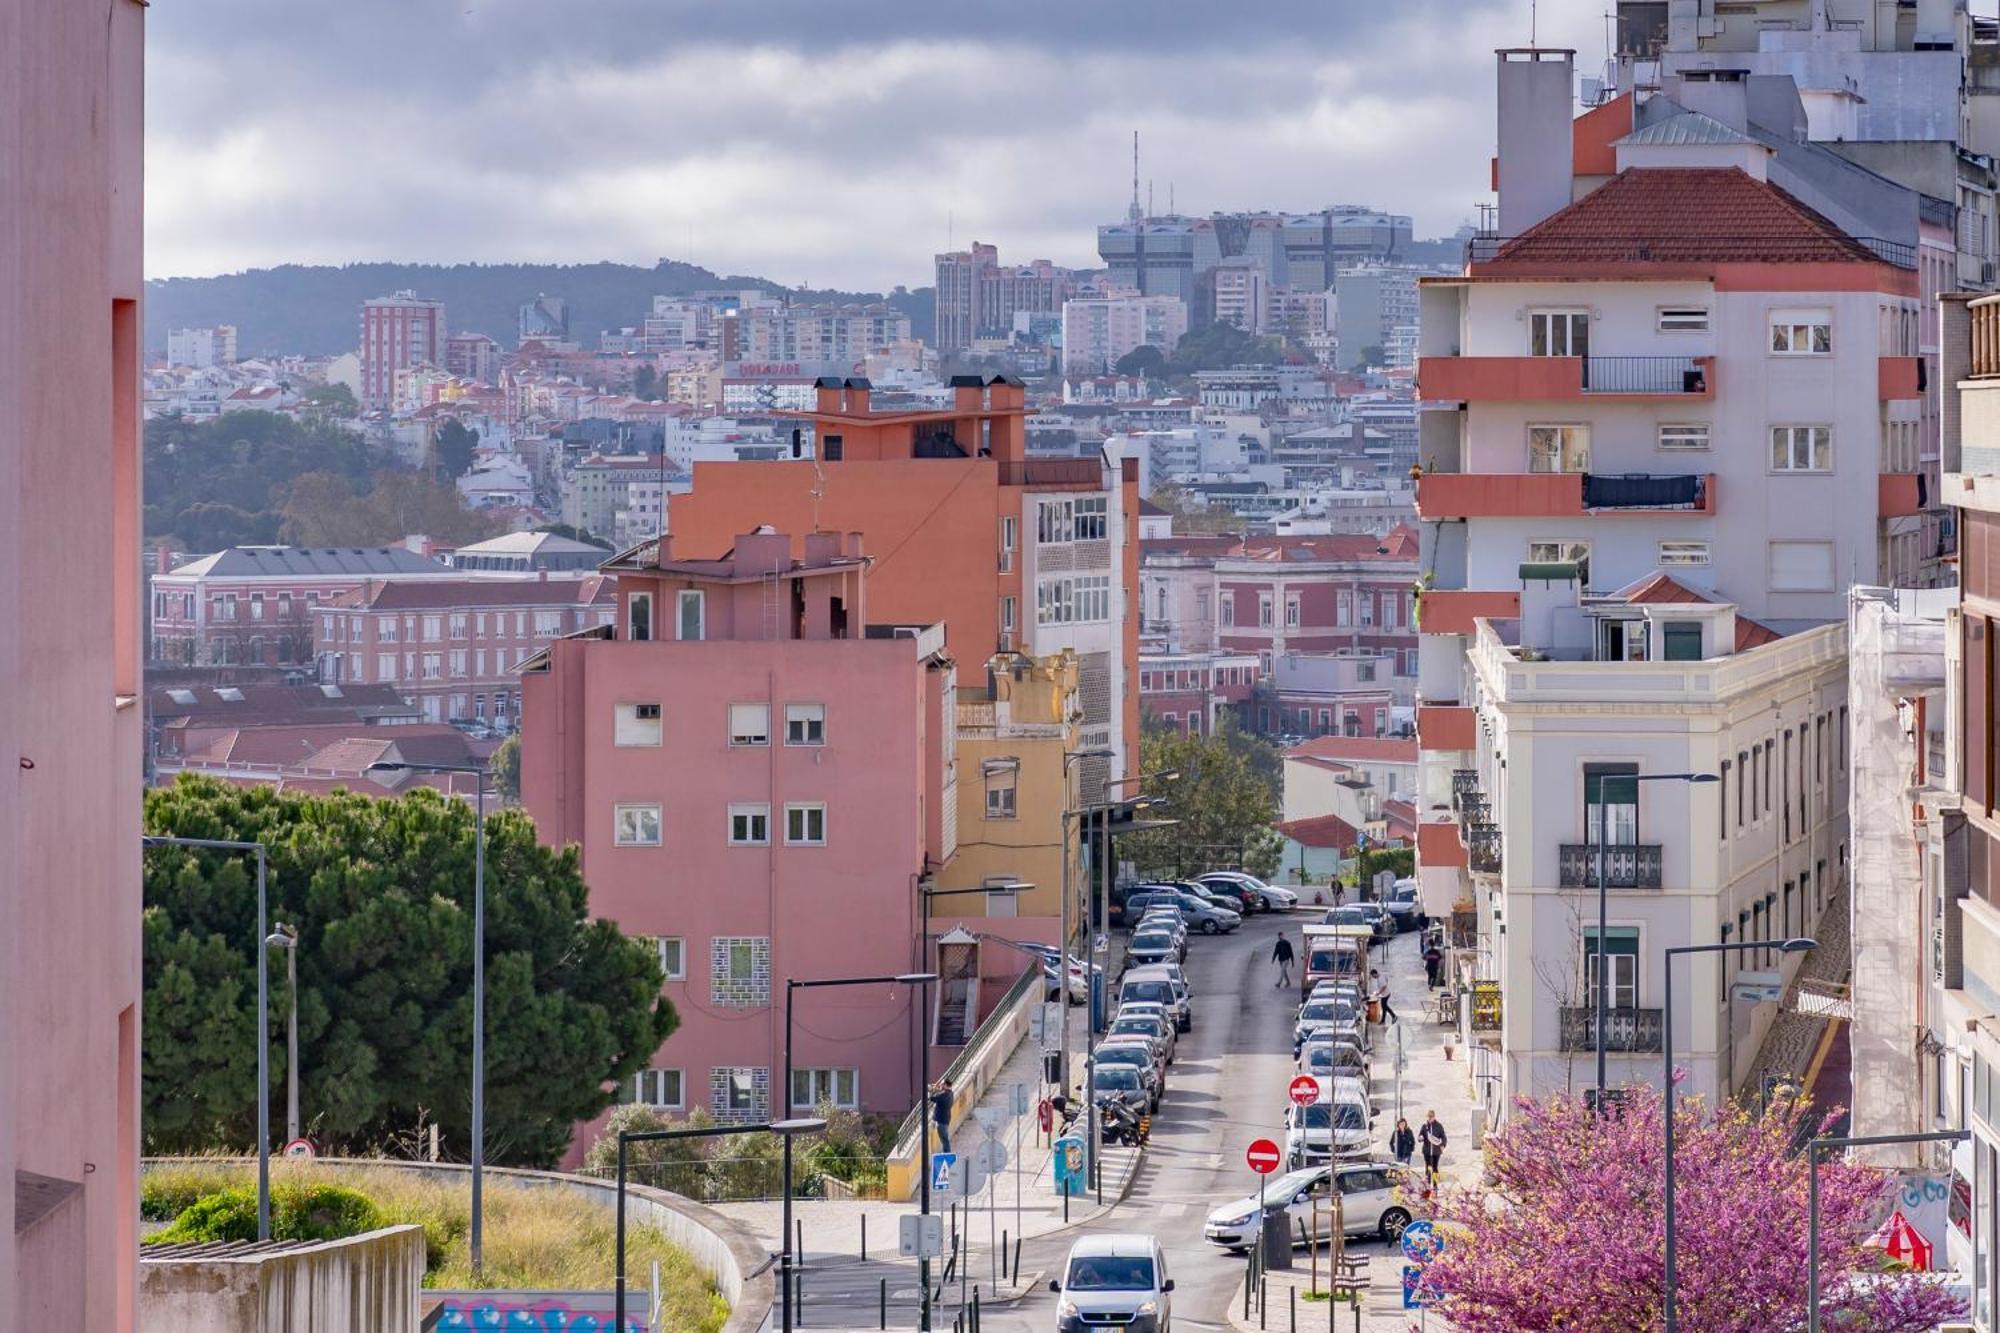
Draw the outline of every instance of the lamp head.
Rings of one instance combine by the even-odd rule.
[[[411,770],[407,763],[392,761],[379,761],[368,766],[364,771],[364,775],[379,786],[388,789],[394,789]]]
[[[824,1130],[828,1123],[824,1118],[804,1117],[773,1122],[769,1127],[772,1132],[786,1136],[792,1136],[818,1132]]]
[[[1817,940],[1800,936],[1782,941],[1777,947],[1781,952],[1790,953],[1805,952],[1817,947]]]
[[[1686,775],[1685,780],[1691,783],[1700,784],[1712,784],[1720,781],[1719,775],[1712,773],[1703,772]]]
[[[897,984],[918,985],[932,983],[938,980],[938,974],[931,972],[904,973],[894,977]]]

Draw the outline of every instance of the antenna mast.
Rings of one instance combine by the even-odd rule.
[[[1144,215],[1141,210],[1139,188],[1139,131],[1133,131],[1133,159],[1132,196],[1128,211],[1128,220],[1135,222],[1140,221]]]

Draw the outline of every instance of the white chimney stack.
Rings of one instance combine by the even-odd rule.
[[[1574,170],[1572,132],[1574,51],[1518,47],[1497,51],[1498,141],[1497,161],[1498,225],[1501,237],[1516,237],[1572,202]]]

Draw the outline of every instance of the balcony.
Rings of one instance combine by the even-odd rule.
[[[1504,402],[1571,401],[1605,396],[1658,397],[1677,399],[1713,397],[1714,369],[1712,357],[1662,356],[1599,356],[1571,357],[1497,356],[1421,357],[1417,375],[1419,398],[1434,401]]]
[[[1663,1010],[1658,1008],[1612,1007],[1606,1011],[1606,1049],[1613,1052],[1634,1053],[1661,1053],[1663,1041]],[[1567,1051],[1594,1051],[1596,1047],[1596,1016],[1594,1005],[1560,1007],[1561,1049]]]
[[[1421,750],[1463,751],[1475,749],[1477,741],[1476,710],[1470,707],[1433,705],[1423,705],[1417,709],[1417,731]]]
[[[1878,476],[1878,516],[1886,518],[1921,514],[1927,506],[1927,478],[1921,473],[1885,473]]]
[[[1494,823],[1467,820],[1464,826],[1468,866],[1473,872],[1499,874],[1502,868],[1502,841],[1500,827]]]
[[[1476,618],[1502,620],[1517,619],[1520,613],[1519,591],[1426,589],[1421,593],[1418,618],[1420,632],[1428,634],[1472,634]]]
[[[1913,356],[1884,356],[1879,359],[1878,382],[1878,398],[1884,401],[1921,399],[1925,388],[1925,367],[1921,358]]]
[[[1046,458],[1017,461],[1003,461],[998,464],[999,481],[1002,486],[1034,488],[1043,487],[1068,490],[1097,490],[1103,488],[1103,471],[1095,458],[1080,459]]]
[[[1575,518],[1589,514],[1642,513],[1675,513],[1710,517],[1716,512],[1717,486],[1714,474],[1597,474],[1569,472],[1565,473],[1424,473],[1417,479],[1417,515],[1427,521],[1489,517]],[[1433,594],[1424,595],[1426,614]]]
[[[1662,885],[1662,846],[1657,844],[1608,845],[1603,849],[1606,887],[1617,889],[1660,889]],[[1598,847],[1594,844],[1562,844],[1559,848],[1559,887],[1567,889],[1597,888]]]

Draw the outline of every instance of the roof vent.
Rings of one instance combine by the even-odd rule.
[[[320,684],[320,689],[324,697],[331,699],[341,699],[345,696],[337,684]]]
[[[217,687],[214,692],[218,700],[230,703],[240,703],[244,701],[244,695],[240,688],[233,687]]]
[[[198,701],[193,690],[176,688],[167,690],[168,697],[173,703],[183,706],[193,706]]]

